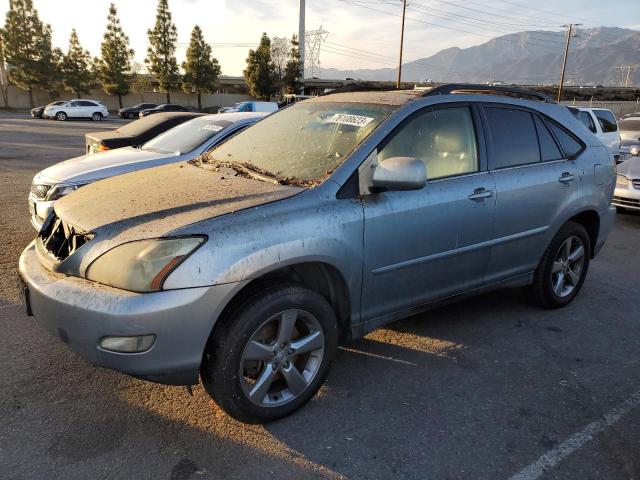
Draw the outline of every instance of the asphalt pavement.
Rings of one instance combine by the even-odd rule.
[[[530,306],[516,289],[496,292],[401,321],[340,349],[325,387],[307,406],[290,417],[264,426],[246,426],[227,417],[198,386],[191,396],[185,388],[157,385],[89,365],[39,328],[19,307],[14,277],[19,253],[36,234],[29,223],[26,199],[33,174],[46,166],[83,153],[85,132],[118,127],[122,121],[64,122],[33,120],[22,114],[0,113],[0,329],[0,479],[276,479],[337,478],[360,479],[640,479],[640,257],[637,253],[640,237],[640,215],[618,215],[613,232],[601,254],[593,261],[583,291],[567,309],[549,311]]]

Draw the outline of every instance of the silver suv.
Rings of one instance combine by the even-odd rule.
[[[92,363],[157,382],[190,385],[202,380],[208,392],[231,416],[246,422],[266,422],[288,414],[308,401],[321,386],[339,341],[358,338],[381,326],[426,309],[436,303],[499,287],[525,287],[533,300],[545,308],[565,307],[579,293],[591,260],[603,246],[616,212],[610,205],[615,183],[615,168],[609,150],[562,106],[535,92],[495,87],[448,85],[425,91],[352,92],[332,94],[300,102],[269,116],[196,161],[169,165],[99,181],[60,199],[35,240],[25,249],[20,260],[20,284],[27,308],[44,327]]]

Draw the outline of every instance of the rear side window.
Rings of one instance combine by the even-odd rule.
[[[548,121],[547,123],[558,141],[564,153],[564,158],[574,158],[583,149],[583,145],[577,141],[574,137],[563,128],[553,122]]]
[[[591,115],[588,112],[584,111],[579,111],[577,118],[588,128],[591,132],[596,133],[597,131],[596,127]]]
[[[615,118],[612,113],[608,110],[593,110],[594,113],[600,124],[601,128],[604,133],[609,133],[618,131],[617,124]]]
[[[537,134],[532,114],[528,112],[519,110],[496,107],[485,107],[485,111],[492,141],[492,155],[493,169],[497,169],[529,164],[540,162],[540,154]]]
[[[96,106],[96,104],[88,101],[79,101],[81,102],[77,102],[82,106],[87,106],[92,107]]]
[[[552,135],[542,120],[537,116],[535,116],[535,121],[540,147],[540,154],[543,162],[563,159],[563,155]]]

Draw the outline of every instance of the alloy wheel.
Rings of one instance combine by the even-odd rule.
[[[579,284],[584,266],[586,252],[582,239],[577,236],[570,236],[561,245],[555,257],[552,268],[551,276],[554,293],[559,297],[563,298],[569,296]]]
[[[325,350],[324,333],[320,322],[309,312],[299,309],[292,309],[278,313],[261,324],[248,342],[241,357],[240,376],[243,391],[249,400],[256,405],[263,407],[274,407],[286,404],[296,399],[307,389],[320,369]]]

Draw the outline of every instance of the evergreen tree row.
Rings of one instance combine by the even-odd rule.
[[[115,4],[110,5],[99,57],[92,59],[90,53],[82,48],[75,29],[71,32],[67,53],[51,46],[51,26],[43,24],[31,0],[12,0],[4,26],[0,31],[0,69],[6,62],[8,79],[18,87],[29,92],[30,103],[33,108],[33,90],[37,88],[54,94],[65,88],[78,97],[88,93],[97,84],[101,85],[105,93],[117,96],[122,108],[122,97],[132,90],[141,93],[150,86],[149,81],[132,67],[134,52],[129,45],[129,39],[122,29]],[[201,107],[201,94],[214,91],[221,68],[198,24],[193,28],[181,76],[175,55],[177,40],[177,29],[172,19],[167,0],[158,0],[155,25],[148,31],[149,45],[145,61],[148,71],[157,80],[159,90],[166,93],[166,100],[170,103],[170,92],[182,87],[184,92],[197,94],[199,110]],[[261,100],[284,93],[294,93],[300,90],[301,68],[296,35],[290,40],[277,37],[272,40],[264,32],[257,49],[249,51],[244,75],[251,94]],[[2,91],[6,106],[6,91]]]

